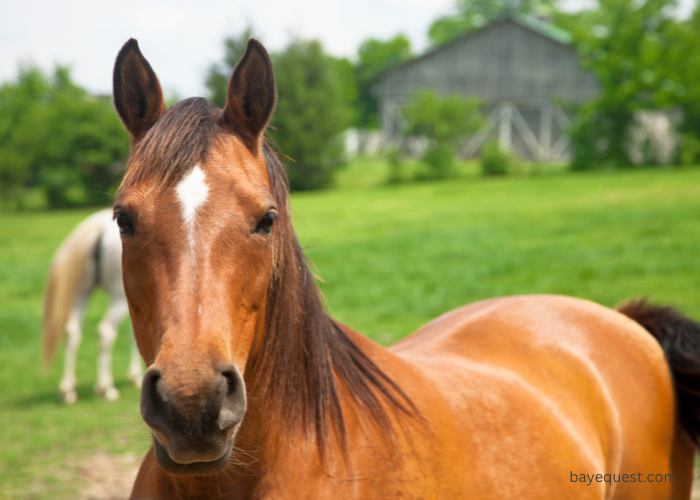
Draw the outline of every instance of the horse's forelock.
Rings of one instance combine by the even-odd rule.
[[[175,183],[196,164],[205,163],[210,150],[225,136],[226,132],[219,124],[222,111],[201,97],[184,100],[168,109],[138,144],[132,147],[126,173],[119,189],[124,189],[135,185],[147,179],[153,182],[166,185]]]

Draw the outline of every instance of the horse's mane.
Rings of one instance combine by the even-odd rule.
[[[326,313],[320,293],[292,226],[288,197],[289,188],[285,169],[270,146],[265,142],[263,149],[272,194],[277,206],[278,216],[273,232],[273,265],[266,310],[266,326],[259,354],[246,368],[249,391],[257,397],[252,403],[262,412],[290,430],[315,437],[322,457],[330,442],[328,432],[334,428],[342,448],[346,450],[346,420],[341,401],[345,395],[354,402],[364,421],[371,421],[383,430],[384,436],[393,439],[393,426],[389,411],[405,416],[418,416],[418,410],[404,392],[370,359],[357,346]],[[158,180],[163,183],[175,183],[196,163],[206,161],[207,154],[226,132],[220,126],[223,112],[202,98],[191,98],[171,107],[160,119],[131,153],[130,165],[138,159],[138,168],[128,168],[121,187],[133,185],[146,178]]]

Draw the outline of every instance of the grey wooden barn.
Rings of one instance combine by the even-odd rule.
[[[416,90],[431,89],[441,95],[458,94],[477,97],[482,101],[486,122],[483,128],[466,142],[462,154],[467,157],[477,154],[484,141],[492,137],[516,152],[521,158],[544,161],[567,160],[571,155],[571,146],[565,132],[573,115],[564,104],[581,104],[595,97],[599,91],[598,81],[593,74],[583,69],[568,33],[542,21],[517,14],[510,14],[479,30],[465,35],[383,74],[377,89],[380,97],[380,118],[385,142],[401,141],[402,109]]]

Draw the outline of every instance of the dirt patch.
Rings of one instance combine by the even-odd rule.
[[[134,454],[129,454],[114,456],[104,452],[99,452],[77,465],[78,473],[87,483],[81,490],[78,500],[126,500],[129,496],[136,477],[142,458]]]

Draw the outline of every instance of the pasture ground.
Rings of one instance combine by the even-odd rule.
[[[322,288],[333,316],[386,345],[404,336],[445,311],[473,301],[495,296],[534,293],[556,293],[583,297],[611,306],[628,297],[648,296],[655,301],[674,305],[700,320],[700,169],[665,169],[577,174],[557,173],[557,169],[540,173],[491,179],[469,176],[447,181],[383,186],[383,167],[360,160],[341,175],[338,189],[292,196],[296,229],[323,281]],[[123,397],[110,404],[94,397],[97,343],[95,328],[106,303],[105,295],[96,295],[90,304],[78,363],[79,403],[69,407],[58,404],[57,389],[63,362],[59,357],[45,374],[40,371],[40,329],[44,279],[53,253],[70,230],[93,210],[75,210],[46,213],[0,213],[0,500],[19,499],[120,498],[87,492],[101,468],[119,467],[128,475],[150,442],[138,412],[138,391],[128,386],[126,371],[130,347],[125,325],[114,350],[115,379]]]

